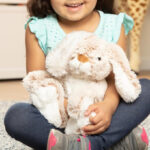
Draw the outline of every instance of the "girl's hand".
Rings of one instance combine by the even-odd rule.
[[[112,117],[113,114],[111,109],[109,105],[103,101],[98,103],[97,103],[89,106],[88,110],[85,112],[85,116],[90,116],[90,119],[91,125],[88,125],[82,128],[85,134],[88,135],[96,134],[104,132],[110,125]],[[96,114],[96,115],[97,116],[93,117],[89,115],[93,112],[97,113]]]

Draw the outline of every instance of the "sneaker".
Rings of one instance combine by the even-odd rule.
[[[148,137],[146,133],[145,129],[139,126],[137,127],[136,128],[131,131],[133,132],[131,132],[119,142],[108,150],[148,150]]]
[[[55,129],[52,129],[50,132],[48,140],[47,149],[48,150],[91,150],[91,146],[89,141],[87,137],[78,135],[68,135],[64,134],[61,132]]]

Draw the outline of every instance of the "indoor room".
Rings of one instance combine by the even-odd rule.
[[[35,48],[40,47],[44,42],[40,40],[41,33],[45,31],[44,26],[46,21],[38,26],[40,32],[36,34],[34,41],[35,40],[39,40],[36,46],[29,40],[24,38],[28,36],[26,34],[26,24],[31,15],[27,10],[27,0],[0,0],[0,150],[33,150],[33,147],[28,146],[19,141],[12,137],[8,134],[5,128],[4,121],[5,116],[7,112],[10,107],[17,103],[25,103],[29,104],[33,103],[32,98],[33,98],[34,86],[32,90],[32,84],[26,83],[29,88],[25,88],[23,84],[23,80],[28,74],[34,70],[42,70],[43,66],[39,64],[40,60],[39,61],[35,60],[33,67],[30,63],[34,61],[34,58],[29,57],[29,47]],[[134,75],[129,75],[126,80],[121,82],[121,86],[126,85],[126,81],[132,78],[137,78],[133,81],[129,82],[136,86],[136,80],[139,81],[144,78],[148,82],[150,78],[150,0],[144,0],[134,1],[134,5],[132,0],[115,0],[115,3],[113,0],[109,1],[110,3],[114,2],[113,9],[117,15],[121,12],[125,13],[131,17],[132,17],[134,21],[134,25],[132,29],[126,37],[126,56],[129,62],[130,71],[124,70],[121,72],[129,72],[125,74],[127,74],[131,71]],[[62,0],[66,2],[64,7],[67,7],[67,12],[71,12],[72,18],[77,11],[82,11],[84,2],[89,2],[89,0],[74,0],[71,4],[70,0]],[[58,34],[61,33],[57,38],[56,41],[66,32],[66,33],[73,29],[73,31],[80,28],[75,27],[71,24],[72,22],[70,20],[70,28],[67,29],[68,26],[59,22],[56,24],[57,28],[61,28],[61,30],[57,30],[54,23],[52,26],[56,29]],[[146,131],[148,136],[146,142],[150,141],[150,116],[148,115],[140,124]],[[34,84],[40,85],[44,87],[48,85],[41,81],[43,77],[34,76],[34,73],[33,76],[29,77],[29,82],[37,80]],[[43,52],[39,58],[39,54],[36,59],[42,58],[44,56],[50,56],[46,54],[50,48],[51,37],[48,38],[47,34],[44,38],[41,38],[41,40],[50,40],[43,47],[46,45],[47,50]],[[84,65],[90,59],[86,55],[84,58],[82,52],[78,56],[79,60],[84,62]],[[128,25],[127,21],[124,24],[124,31],[129,32],[125,28],[132,26],[131,20]],[[82,75],[83,77],[87,73],[88,65],[84,68],[78,67],[83,70]],[[102,31],[102,11],[100,17],[100,23],[96,26],[101,26],[99,29]],[[52,76],[57,79],[54,74],[45,75],[45,78],[49,78]],[[90,28],[92,26],[91,30],[99,28],[89,23]],[[35,19],[28,21],[32,26],[32,21],[37,21],[40,17],[36,19],[32,16]],[[123,61],[120,57],[119,61],[121,62],[120,67],[124,66]],[[75,69],[79,69],[76,67],[71,70],[73,73],[68,74],[68,76],[73,74]],[[117,34],[116,29],[120,26],[116,26],[113,34]],[[112,29],[112,25],[108,23],[107,26]],[[73,47],[73,41],[68,48]],[[98,57],[98,61],[102,60],[104,58]],[[59,61],[63,61],[63,58],[60,57]],[[91,80],[93,81],[100,82],[96,79]],[[115,71],[112,70],[113,74],[115,76]],[[104,78],[103,80],[107,81],[108,78]],[[89,29],[87,25],[84,29]],[[53,85],[55,83],[49,83],[49,85]],[[74,77],[76,78],[79,76],[78,74]],[[119,31],[119,32],[121,36],[122,31]],[[123,18],[129,19],[127,16]],[[34,29],[30,29],[34,33]],[[56,44],[52,44],[52,48]],[[144,111],[142,107],[140,111]],[[110,67],[114,66],[111,63]],[[58,76],[58,81],[61,79]],[[150,145],[147,149],[150,150]],[[46,27],[50,26],[48,23]],[[47,15],[45,19],[48,19]],[[89,75],[87,79],[90,79]],[[63,81],[59,83],[65,83]],[[145,110],[146,106],[143,106]],[[43,17],[41,20],[44,21]],[[39,65],[41,67],[36,67]],[[125,95],[128,93],[126,91]],[[119,44],[114,42],[112,43]],[[45,9],[47,8],[45,5]],[[26,43],[30,43],[29,45]],[[37,66],[34,64],[38,64]],[[132,77],[135,75],[136,77]],[[64,99],[66,98],[64,95]],[[57,74],[57,68],[56,71]],[[16,119],[17,122],[17,116]]]

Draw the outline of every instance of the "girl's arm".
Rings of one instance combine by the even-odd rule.
[[[38,43],[38,41],[34,34],[32,33],[31,32],[29,28],[29,25],[26,30],[25,40],[26,46],[26,69],[27,73],[35,70],[45,70],[45,56],[43,52]]]
[[[90,120],[92,124],[84,127],[83,129],[86,135],[87,134],[95,134],[100,133],[106,130],[109,126],[110,125],[112,116],[116,110],[118,106],[120,100],[119,95],[115,87],[115,85],[114,76],[112,72],[107,78],[108,86],[104,99],[104,101],[98,103],[90,106],[85,114],[86,115],[88,116],[93,111],[97,112],[95,117],[90,117]],[[124,30],[124,26],[122,26],[122,27],[119,40],[118,40],[117,44],[119,44],[124,50],[126,53],[126,38]]]
[[[109,104],[112,112],[112,115],[116,110],[119,103],[120,99],[119,95],[115,87],[115,84],[114,75],[112,72],[107,78],[107,80],[106,78],[108,84],[108,88],[105,95],[104,100],[107,104],[109,107]],[[119,45],[123,48],[123,49],[126,54],[126,39],[125,32],[123,24],[122,27],[119,39],[117,43]]]
[[[34,34],[32,33],[31,32],[29,28],[29,26],[27,26],[25,38],[26,46],[26,69],[27,73],[32,71],[39,70],[45,70],[45,56],[43,52],[38,43],[38,41]],[[67,112],[67,99],[65,99],[64,102],[64,104],[66,112]]]

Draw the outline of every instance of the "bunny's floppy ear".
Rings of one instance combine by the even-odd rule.
[[[114,76],[115,76],[115,85],[118,92],[125,102],[133,102],[139,95],[141,91],[141,87],[138,79],[135,73],[132,71],[131,70],[129,63],[129,62],[126,55],[121,47],[116,44],[110,43],[112,44],[108,44],[107,49],[109,59],[111,64],[112,64]]]
[[[79,32],[73,32],[69,34],[67,34],[65,38],[55,47],[57,48],[55,48],[49,52],[46,58],[46,66],[47,70],[52,76],[60,78],[58,77],[61,77],[67,75],[68,71],[67,70],[67,65],[74,51],[75,52],[79,46],[79,43],[91,34],[87,32],[81,31],[77,31]]]

